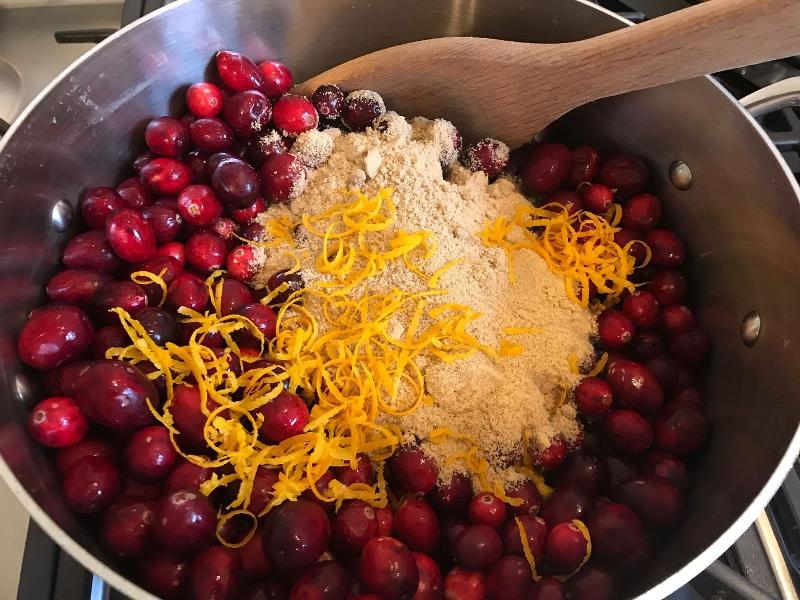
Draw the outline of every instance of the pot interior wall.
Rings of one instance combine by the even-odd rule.
[[[66,532],[103,559],[85,524],[73,518],[61,502],[56,478],[42,451],[30,442],[22,426],[26,410],[38,397],[36,377],[21,371],[15,356],[15,337],[28,311],[42,299],[42,285],[59,264],[60,249],[71,232],[58,232],[50,225],[53,206],[61,199],[76,207],[83,188],[111,183],[128,174],[127,164],[139,147],[144,122],[178,107],[184,86],[205,77],[213,51],[226,47],[257,57],[278,57],[292,66],[299,80],[344,60],[386,46],[422,38],[451,35],[474,35],[527,41],[556,42],[583,38],[619,27],[621,23],[585,4],[560,0],[495,1],[287,0],[192,0],[147,21],[114,40],[73,69],[22,122],[0,155],[0,301],[0,317],[6,325],[0,335],[0,453],[25,488]],[[697,80],[591,104],[564,117],[548,134],[554,138],[595,143],[602,149],[628,148],[646,158],[655,175],[657,189],[677,230],[688,240],[694,305],[713,338],[713,365],[705,388],[716,427],[708,452],[701,458],[686,521],[675,537],[658,550],[658,559],[636,586],[642,591],[682,567],[727,529],[758,493],[783,455],[800,421],[800,384],[791,367],[800,363],[800,325],[793,315],[800,284],[800,220],[796,196],[767,145],[723,93],[706,80]],[[759,310],[763,324],[761,339],[754,348],[746,348],[739,339],[739,322],[749,310]],[[695,175],[691,190],[680,192],[668,185],[667,167],[676,158],[686,161]]]

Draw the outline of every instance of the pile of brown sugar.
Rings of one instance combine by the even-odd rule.
[[[521,250],[513,256],[516,281],[511,283],[507,256],[500,248],[484,246],[478,234],[488,222],[502,215],[511,216],[516,207],[527,202],[513,181],[502,178],[490,184],[483,172],[471,172],[457,163],[452,145],[452,124],[419,118],[408,121],[395,113],[386,113],[375,128],[362,133],[321,132],[333,141],[328,158],[311,174],[304,192],[287,205],[273,206],[260,216],[262,223],[289,213],[295,217],[318,214],[343,201],[342,190],[355,188],[370,196],[385,188],[393,188],[397,219],[389,230],[371,235],[388,239],[399,231],[426,231],[435,236],[439,246],[425,267],[430,273],[451,262],[458,261],[440,277],[439,286],[448,292],[431,302],[464,304],[481,315],[468,331],[482,343],[495,348],[512,329],[537,328],[512,338],[525,349],[520,355],[495,359],[482,352],[448,363],[425,355],[417,358],[431,402],[404,416],[381,415],[381,420],[397,424],[404,433],[404,442],[417,443],[438,462],[442,477],[466,467],[462,460],[450,460],[474,444],[453,437],[431,441],[430,432],[442,427],[473,440],[488,462],[491,478],[507,483],[520,478],[512,467],[529,444],[534,449],[546,447],[556,435],[572,440],[579,432],[574,405],[565,393],[577,383],[579,376],[570,370],[570,356],[580,364],[591,362],[593,350],[590,341],[596,325],[591,313],[566,297],[563,279],[549,271],[545,262],[533,251]],[[399,259],[351,291],[354,296],[400,289],[412,292],[428,290],[426,280],[412,272]],[[302,225],[296,233],[302,272],[307,287],[330,276],[320,274],[313,266],[322,249],[320,238],[304,234]],[[291,266],[283,252],[258,250],[259,280],[263,285],[272,273]],[[401,337],[411,316],[402,314],[392,323],[392,334]],[[331,146],[314,139],[313,148]],[[312,299],[305,309],[317,310]]]

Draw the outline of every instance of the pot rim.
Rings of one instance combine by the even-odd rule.
[[[724,553],[755,521],[757,517],[776,493],[800,453],[800,422],[783,455],[765,484],[745,510],[706,548],[682,567],[645,592],[637,596],[636,600],[664,598],[693,579]],[[18,480],[4,459],[0,455],[0,477],[27,511],[36,524],[84,567],[110,585],[127,596],[143,600],[158,600],[157,596],[152,595],[110,566],[93,555],[64,531],[41,507],[31,496]],[[0,140],[0,154],[30,113],[49,95],[53,88],[72,73],[75,68],[133,29],[193,0],[177,0],[121,28],[76,60],[51,81],[20,113]],[[747,110],[719,83],[708,75],[703,77],[716,87],[731,103],[735,104],[741,115],[761,138],[781,168],[800,205],[800,186],[783,158],[764,130]],[[630,27],[632,22],[587,0],[572,0],[605,14]]]

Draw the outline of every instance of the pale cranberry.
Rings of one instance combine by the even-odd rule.
[[[331,531],[331,527],[325,512],[317,504],[303,500],[282,503],[270,511],[266,516],[263,537],[266,556],[276,567],[285,572],[291,573],[309,566],[318,560],[327,547]]]
[[[231,51],[219,51],[215,56],[215,63],[221,80],[227,87],[235,91],[243,91],[253,89],[264,89],[267,84],[265,79],[262,73],[253,61],[239,53]]]
[[[673,403],[664,407],[656,419],[654,424],[656,447],[660,450],[683,457],[694,453],[702,446],[708,437],[710,422],[702,407],[695,403],[683,402]]]
[[[597,317],[598,334],[604,347],[610,350],[617,350],[627,345],[633,338],[635,331],[635,325],[628,315],[621,311],[614,309],[606,309]]]
[[[152,382],[148,379],[135,367],[121,361],[107,360],[99,360],[90,365],[80,377],[77,392],[79,403],[91,419],[102,425],[113,429],[124,430],[137,429],[150,424],[153,418],[147,403],[158,404],[158,394]]]
[[[141,213],[154,232],[158,244],[163,244],[171,241],[176,238],[182,228],[183,221],[180,215],[175,211],[165,206],[153,205],[143,209]]]
[[[78,307],[66,305],[54,304],[42,307],[33,312],[22,328],[17,343],[18,354],[22,362],[32,367],[43,370],[56,368],[82,355],[92,341],[93,327],[87,315]]]
[[[657,272],[652,277],[646,288],[654,294],[659,304],[663,307],[681,303],[685,299],[688,286],[685,277],[677,271],[666,270]]]
[[[193,172],[181,161],[171,158],[156,158],[143,167],[140,175],[145,185],[154,192],[164,196],[174,196],[193,182]]]
[[[567,596],[562,582],[554,577],[544,577],[533,584],[533,590],[527,600],[564,600]]]
[[[272,112],[270,101],[263,93],[255,90],[247,90],[234,95],[226,101],[223,115],[226,122],[236,135],[249,137],[268,125]]]
[[[277,316],[273,310],[269,307],[259,303],[252,303],[239,308],[235,313],[247,317],[263,335],[265,342],[275,337],[276,331]],[[237,341],[241,346],[259,348],[259,342],[256,336],[248,330],[240,330],[234,334]]]
[[[205,152],[216,153],[230,148],[233,142],[233,132],[227,123],[216,117],[202,118],[195,121],[189,126],[192,142],[198,149]]]
[[[81,205],[81,213],[85,224],[91,229],[104,229],[106,220],[110,213],[126,206],[122,199],[113,188],[107,187],[95,187],[87,190],[83,197]]]
[[[551,471],[559,467],[565,459],[567,454],[567,445],[563,437],[557,437],[551,440],[549,447],[533,452],[531,457],[535,466],[542,471]]]
[[[73,398],[64,396],[54,396],[41,401],[33,409],[28,420],[28,430],[35,441],[44,446],[55,448],[62,448],[73,445],[81,440],[88,430],[89,423]]]
[[[62,485],[62,491],[66,504],[72,511],[82,514],[93,514],[101,512],[111,504],[118,495],[120,488],[119,470],[107,459],[100,456],[85,456],[76,462],[65,475]]]
[[[362,553],[359,566],[359,573],[361,581],[367,589],[391,600],[399,600],[411,598],[417,589],[419,578],[419,574],[413,554],[406,546],[396,539],[389,537],[378,537],[370,540],[365,546]]]
[[[608,158],[601,163],[599,171],[599,180],[610,188],[614,189],[621,197],[628,197],[642,192],[647,184],[648,176],[647,168],[639,158],[631,155],[616,155]]]
[[[621,405],[647,415],[655,414],[662,406],[664,398],[662,388],[655,376],[642,364],[632,361],[621,359],[614,362],[607,370],[606,379],[610,386],[615,399]]]
[[[185,95],[187,107],[192,113],[198,117],[211,117],[215,116],[222,110],[224,97],[219,87],[211,83],[202,82],[190,85],[187,90]]]
[[[229,159],[221,162],[214,170],[212,176],[212,187],[221,199],[235,208],[243,208],[249,206],[258,199],[260,183],[258,175],[248,163],[238,159]]]
[[[123,557],[131,557],[141,555],[150,545],[151,528],[155,519],[154,505],[152,501],[127,498],[111,506],[103,515],[101,534],[104,543],[115,555]]]
[[[537,515],[541,507],[541,496],[535,485],[529,481],[524,481],[506,492],[509,498],[517,498],[522,500],[522,503],[516,506],[509,504],[508,509],[512,516]]]
[[[574,519],[580,519],[590,511],[590,497],[580,489],[573,485],[566,485],[556,489],[547,499],[542,506],[541,516],[547,524],[551,526],[562,522],[568,522]]]
[[[469,505],[469,514],[470,520],[473,524],[484,525],[497,529],[502,525],[506,518],[507,514],[506,505],[492,493],[486,492],[475,495]]]
[[[378,536],[386,536],[390,535],[393,529],[394,514],[390,506],[376,509],[375,512],[378,525]]]
[[[494,528],[483,525],[470,525],[461,532],[456,539],[453,546],[453,552],[456,559],[461,566],[467,569],[481,571],[489,569],[502,556],[502,541],[499,534]]]
[[[413,494],[425,494],[432,490],[436,483],[438,476],[438,468],[433,460],[418,448],[408,447],[401,447],[389,460],[389,465],[393,482],[399,490]]]
[[[563,207],[567,214],[571,216],[576,214],[583,209],[581,200],[577,193],[571,190],[559,190],[547,196],[546,201],[547,204],[554,204]]]
[[[69,269],[84,269],[105,272],[112,272],[120,266],[120,262],[110,245],[104,231],[93,230],[75,236],[68,243],[63,253],[63,263]]]
[[[471,478],[464,473],[456,472],[451,475],[449,480],[445,483],[437,485],[430,493],[430,502],[440,511],[450,513],[462,513],[466,510],[471,500],[473,495]]]
[[[116,191],[123,201],[126,206],[137,210],[143,208],[152,204],[154,200],[150,191],[146,188],[141,180],[137,176],[124,181],[117,186]],[[153,160],[152,159],[142,166],[142,169]]]
[[[507,145],[501,141],[490,138],[484,138],[466,147],[464,151],[464,163],[471,171],[483,171],[490,179],[496,177],[506,167],[509,157],[509,149]]]
[[[305,165],[293,155],[286,153],[273,156],[262,165],[260,172],[263,196],[270,202],[282,203],[290,201],[300,195],[306,187],[308,175]]]
[[[582,183],[593,181],[597,175],[598,170],[599,156],[598,152],[592,147],[587,145],[579,145],[572,150],[569,156],[570,168],[568,180],[570,186],[576,188]]]
[[[605,421],[604,426],[605,436],[614,448],[621,452],[629,454],[640,454],[649,448],[653,442],[654,432],[649,422],[636,412],[625,409],[617,409],[610,412]]]
[[[320,85],[312,95],[311,100],[318,113],[325,119],[333,120],[340,117],[345,103],[345,97],[341,89],[335,85]]]
[[[604,215],[610,208],[613,202],[613,193],[610,188],[602,184],[595,183],[582,186],[578,189],[582,204],[585,209],[594,213]]]
[[[184,244],[177,242],[169,242],[157,247],[154,255],[156,258],[163,257],[167,257],[175,259],[181,267],[185,264],[185,249]]]
[[[627,254],[633,257],[635,266],[642,266],[647,257],[647,253],[643,236],[637,232],[627,229],[620,229],[614,233],[614,242],[624,249],[627,245]]]
[[[259,430],[262,437],[269,442],[277,444],[286,439],[302,433],[309,420],[309,412],[307,406],[300,397],[287,391],[283,391],[275,398],[258,409],[263,418],[263,422]]]
[[[138,562],[138,573],[142,580],[144,587],[165,600],[172,600],[179,597],[185,597],[183,593],[187,592],[189,571],[188,564],[180,559],[164,553],[149,554]]]
[[[227,246],[224,240],[214,233],[204,231],[200,231],[190,236],[185,245],[186,255],[188,263],[201,272],[211,272],[223,266],[227,252]]]
[[[98,290],[109,281],[108,276],[98,272],[86,270],[68,269],[58,273],[47,283],[46,292],[50,299],[56,302],[71,304],[84,304],[90,301]]]
[[[356,90],[348,94],[345,99],[345,103],[342,109],[342,122],[352,131],[364,131],[370,126],[376,118],[382,115],[386,112],[385,104],[383,99],[377,92],[370,90]]]
[[[444,600],[487,600],[487,593],[485,579],[482,573],[474,572],[459,568],[453,568],[446,576],[444,580]]]
[[[132,281],[112,281],[101,288],[94,297],[92,303],[95,308],[95,313],[99,320],[112,323],[118,322],[118,317],[113,313],[109,313],[110,309],[117,307],[121,308],[130,314],[138,311],[147,306],[148,298],[143,288]]]
[[[203,185],[191,185],[181,191],[178,197],[178,210],[182,218],[191,225],[198,226],[206,226],[211,224],[222,215],[223,209],[222,205],[214,192],[209,186]]]
[[[318,124],[318,115],[311,101],[302,96],[290,95],[284,95],[275,102],[273,109],[273,121],[277,130],[288,136],[296,136],[304,132],[316,128]]]
[[[204,281],[197,276],[187,273],[183,273],[175,278],[168,288],[167,301],[168,305],[176,309],[185,306],[197,311],[202,311],[207,305],[209,300],[208,293]]]
[[[645,539],[640,521],[636,514],[625,505],[611,502],[603,502],[598,505],[590,516],[586,523],[591,537],[594,556],[603,560],[624,564],[633,559],[642,552],[645,546]]]
[[[623,309],[626,315],[632,320],[636,327],[647,328],[655,326],[658,322],[661,315],[660,314],[658,302],[654,294],[646,290],[639,290],[626,297],[623,303]]]
[[[571,523],[559,523],[552,528],[548,535],[546,545],[546,559],[551,568],[557,573],[567,574],[573,571],[579,566],[586,554],[587,542],[580,530]]]
[[[162,547],[171,552],[179,554],[196,553],[203,550],[212,542],[216,528],[217,518],[216,510],[206,497],[196,491],[188,490],[180,490],[169,494],[159,501],[156,508],[156,518],[153,528],[153,535]]]
[[[373,469],[372,464],[368,456],[364,454],[358,454],[356,458],[356,464],[355,468],[350,466],[344,467],[337,467],[333,469],[335,478],[343,484],[349,486],[356,484],[364,484],[371,485],[373,481]]]
[[[394,520],[394,530],[398,538],[412,550],[429,553],[436,549],[439,541],[440,528],[436,514],[428,503],[421,499],[409,497],[402,501],[395,513]]]
[[[705,359],[708,354],[710,347],[710,338],[706,332],[697,328],[692,328],[672,335],[669,341],[669,349],[671,354],[680,362],[690,367],[695,367],[701,364]]]
[[[685,255],[685,250],[683,242],[673,231],[666,229],[654,229],[647,233],[645,239],[652,252],[651,266],[658,268],[673,268],[678,266],[684,261]]]
[[[527,160],[522,166],[520,174],[523,186],[528,193],[538,195],[549,194],[559,189],[570,173],[570,151],[562,144],[553,144],[540,145],[532,150]]]
[[[346,500],[336,514],[332,521],[332,548],[338,558],[355,558],[359,556],[365,544],[371,539],[378,536],[378,524],[374,509],[361,500]]]
[[[628,199],[623,205],[622,220],[622,225],[627,228],[644,233],[654,229],[658,224],[661,218],[661,204],[657,197],[651,194],[638,194]]]
[[[188,132],[185,125],[179,120],[172,117],[160,117],[150,121],[145,130],[145,141],[151,151],[158,155],[172,157],[178,157],[182,155],[188,147],[189,139]]]

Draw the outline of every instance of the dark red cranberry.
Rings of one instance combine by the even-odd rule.
[[[623,348],[632,340],[635,333],[635,325],[629,316],[620,310],[612,309],[606,309],[597,317],[598,334],[604,347],[610,350],[617,350]]]
[[[73,511],[80,514],[94,514],[105,510],[116,498],[120,489],[120,479],[118,470],[111,461],[100,456],[85,456],[76,462],[65,475],[62,485],[62,492],[67,506]]]
[[[646,288],[653,293],[661,306],[665,307],[682,302],[686,296],[688,286],[685,277],[677,271],[667,270],[656,272],[652,277]]]
[[[568,586],[571,600],[612,600],[618,597],[617,592],[617,584],[613,573],[604,567],[593,565],[587,565],[568,581]]]
[[[639,158],[631,155],[616,155],[608,158],[601,163],[599,170],[599,180],[610,188],[614,189],[621,197],[629,197],[642,192],[647,184],[648,176],[647,168]]]
[[[659,355],[663,354],[664,350],[664,342],[659,333],[651,331],[644,331],[636,334],[630,346],[631,355],[641,361],[645,361]]]
[[[291,88],[293,84],[293,75],[289,68],[283,63],[276,61],[266,61],[259,63],[258,67],[266,83],[259,88],[270,98],[277,98],[288,92]]]
[[[285,288],[274,297],[273,303],[278,304],[282,304],[286,302],[292,294],[304,288],[304,282],[301,273],[286,270],[275,272],[268,280],[267,287],[271,293],[284,284],[286,284]]]
[[[658,224],[661,218],[662,211],[660,202],[658,198],[652,194],[642,193],[629,198],[623,205],[622,220],[622,225],[626,228],[645,233],[655,228]]]
[[[227,123],[216,117],[198,119],[189,126],[192,142],[201,151],[212,153],[217,153],[229,149],[233,142],[233,132]]]
[[[689,484],[689,476],[688,469],[685,463],[679,459],[669,454],[662,452],[651,452],[644,457],[641,464],[641,472],[644,474],[649,474],[658,476],[668,481],[681,492],[684,493],[688,490]]]
[[[612,492],[620,482],[633,476],[637,473],[636,465],[629,457],[610,455],[602,455],[600,459],[603,475],[602,490],[606,493]]]
[[[267,84],[261,71],[252,60],[239,53],[231,51],[218,51],[215,57],[216,68],[223,83],[229,88],[235,91],[243,91],[253,89],[264,89]]]
[[[196,311],[202,311],[207,305],[209,300],[208,293],[204,281],[197,276],[187,273],[183,273],[175,278],[168,288],[167,303],[171,307],[176,309],[185,306]]]
[[[576,188],[582,183],[587,182],[592,182],[597,175],[598,170],[599,156],[598,152],[592,147],[587,145],[579,145],[570,152],[569,159],[569,171],[568,182],[571,187]]]
[[[441,600],[443,596],[443,585],[441,572],[436,562],[428,555],[418,552],[412,552],[417,567],[419,578],[418,586],[411,600]]]
[[[544,503],[541,512],[541,516],[548,525],[552,525],[563,522],[568,522],[574,519],[581,519],[590,509],[589,497],[580,489],[572,485],[565,485],[555,490],[547,499]]]
[[[703,397],[698,389],[690,385],[688,385],[678,390],[670,399],[670,403],[678,403],[685,402],[694,403],[701,407],[704,405],[704,401]]]
[[[289,600],[299,600],[316,598],[328,600],[348,600],[352,581],[352,576],[340,565],[332,561],[321,561],[308,568],[293,585],[289,596]]]
[[[78,307],[68,305],[55,304],[43,306],[34,311],[22,328],[17,343],[18,354],[22,362],[32,367],[44,370],[56,368],[82,355],[91,342],[93,331],[91,322],[86,314]]]
[[[436,483],[438,476],[438,468],[435,462],[419,448],[411,447],[400,447],[389,460],[389,465],[393,482],[399,491],[414,494],[425,494],[432,490]]]
[[[546,559],[549,565],[555,572],[564,574],[572,572],[580,565],[586,554],[587,543],[580,529],[571,523],[565,523],[556,524],[548,534],[546,546]]]
[[[176,259],[171,256],[155,256],[155,257],[132,268],[133,273],[140,271],[155,275],[161,278],[168,287],[178,275],[182,274],[183,270],[183,265]],[[146,279],[139,279],[145,283],[140,284],[147,296],[148,304],[157,305],[162,301],[163,291],[159,284],[152,282],[146,282]],[[183,250],[182,244],[180,249]]]
[[[647,252],[642,235],[637,232],[627,229],[620,229],[614,233],[614,242],[623,249],[627,246],[627,254],[633,257],[635,266],[642,266],[647,258]]]
[[[254,302],[254,297],[252,292],[249,287],[237,280],[227,278],[223,281],[220,307],[222,316],[226,316],[233,313],[243,306]]]
[[[204,82],[192,84],[188,87],[185,96],[187,107],[196,117],[212,117],[217,115],[222,110],[224,97],[219,87],[211,83]]]
[[[249,146],[247,156],[249,160],[254,166],[259,168],[266,161],[274,156],[288,152],[288,145],[285,139],[276,131],[271,130],[264,135],[258,136],[252,139]]]
[[[231,216],[235,222],[241,225],[246,225],[262,212],[266,209],[266,204],[263,199],[259,198],[246,208],[230,210]]]
[[[288,594],[282,586],[274,581],[264,580],[252,585],[248,591],[243,597],[244,600],[288,600]],[[359,600],[360,596],[348,597],[348,600]],[[368,598],[365,600],[372,600],[372,598]]]
[[[577,193],[571,190],[559,190],[548,195],[545,201],[548,204],[555,204],[561,206],[565,210],[568,215],[574,215],[581,211],[583,207],[580,198]]]
[[[327,547],[331,531],[330,523],[324,511],[317,504],[303,500],[298,500],[293,502],[286,502],[272,509],[266,516],[263,535],[265,552],[271,563],[284,572],[291,573],[309,566],[318,560]]]
[[[506,167],[509,157],[509,149],[507,145],[501,141],[490,138],[484,138],[466,147],[464,151],[464,163],[471,171],[483,171],[491,179],[497,176]]]
[[[607,382],[597,377],[585,377],[578,385],[575,389],[575,400],[578,410],[584,415],[588,417],[601,417],[608,413],[611,408],[613,402],[611,389]]]
[[[318,124],[318,115],[311,101],[302,96],[290,95],[284,95],[275,102],[273,109],[273,121],[277,130],[288,136],[296,136],[304,132],[316,128]]]
[[[332,521],[332,547],[337,557],[342,559],[349,558],[355,558],[359,556],[365,544],[371,539],[378,536],[378,524],[374,509],[361,500],[346,500],[336,514]]]
[[[158,345],[162,346],[169,342],[174,340],[177,334],[177,324],[175,319],[171,313],[163,309],[153,307],[149,307],[141,310],[135,314],[135,318],[142,326],[154,342]]]
[[[130,314],[138,311],[147,306],[148,299],[143,288],[132,281],[113,281],[103,286],[95,295],[92,302],[96,312],[96,316],[102,321],[111,323],[118,322],[117,316],[109,311],[114,307],[122,308]]]
[[[116,556],[127,557],[139,556],[149,549],[151,530],[155,517],[153,501],[127,498],[120,501],[110,507],[103,515],[101,534],[104,543]]]
[[[680,362],[690,367],[695,367],[702,363],[708,354],[710,347],[710,338],[706,332],[697,328],[692,328],[673,334],[669,341],[669,349],[671,354]]]
[[[531,574],[530,566],[524,558],[517,556],[505,556],[500,559],[486,576],[486,585],[489,597],[495,600],[527,600],[534,584]]]
[[[180,490],[169,494],[159,501],[156,507],[156,518],[153,528],[153,534],[155,538],[164,549],[177,554],[194,554],[200,552],[210,545],[214,537],[217,521],[216,510],[206,497],[196,491],[188,490]]]
[[[604,475],[602,466],[597,458],[583,451],[573,453],[569,456],[562,467],[556,474],[554,480],[557,486],[571,485],[582,491],[589,496],[594,496],[597,492],[601,484]]]
[[[452,554],[452,549],[456,539],[466,528],[469,524],[461,518],[447,513],[442,513],[442,527],[443,547],[447,550],[449,554]]]
[[[412,550],[429,553],[436,549],[439,541],[440,526],[437,517],[430,505],[424,500],[411,497],[407,497],[401,503],[395,512],[394,521],[394,529],[396,536]]]
[[[154,199],[149,191],[138,177],[126,179],[116,187],[116,191],[127,207],[138,210],[152,204]],[[152,159],[142,166],[143,170],[152,160]]]
[[[100,439],[89,436],[68,447],[63,447],[59,449],[56,455],[56,463],[60,473],[64,475],[81,459],[87,456],[97,456],[105,458],[113,463],[117,460],[118,454],[117,447],[107,442]]]
[[[234,549],[218,546],[214,546],[206,549],[195,558],[190,568],[192,597],[197,599],[220,600],[233,600],[238,597],[241,586],[242,573],[241,563],[238,555]]]
[[[356,484],[364,484],[371,485],[373,481],[373,469],[372,464],[368,456],[364,454],[358,454],[356,458],[356,464],[355,468],[351,466],[333,468],[335,478],[343,484],[349,486]]]
[[[542,471],[546,472],[551,471],[559,467],[563,462],[567,454],[567,444],[563,437],[557,437],[552,439],[548,447],[534,452],[531,457],[535,466]]]
[[[554,577],[544,577],[533,584],[533,589],[527,600],[566,600],[567,594],[561,581]]]
[[[396,539],[389,537],[378,537],[372,539],[365,545],[360,559],[359,570],[361,582],[368,590],[376,593],[388,600],[409,600],[418,588],[419,574],[413,554],[406,546]]]
[[[130,345],[131,341],[126,332],[121,326],[115,325],[109,325],[101,328],[95,331],[89,350],[89,357],[96,359],[100,359],[105,358],[107,349],[115,347],[122,347]]]
[[[474,496],[469,506],[469,514],[470,520],[473,524],[484,525],[497,529],[506,521],[507,511],[505,503],[493,494],[485,491]]]
[[[252,580],[262,580],[269,576],[273,570],[265,554],[262,533],[258,530],[250,540],[235,550],[239,557],[242,570],[242,574],[245,579]]]
[[[277,444],[286,439],[302,433],[309,420],[309,412],[307,406],[300,397],[287,391],[283,391],[275,398],[258,409],[263,418],[263,422],[259,430],[262,437],[269,442]]]
[[[461,566],[467,569],[479,571],[485,571],[495,564],[502,554],[502,541],[499,534],[494,528],[483,525],[470,525],[461,532],[456,539],[453,546],[453,552],[456,559]]]
[[[386,536],[390,535],[393,529],[393,523],[394,517],[393,512],[390,506],[386,506],[386,507],[375,509],[376,518],[378,523],[378,536]]]
[[[615,449],[626,454],[640,454],[649,448],[653,442],[654,432],[649,422],[636,412],[625,409],[617,409],[610,412],[605,421],[604,426],[605,436]]]
[[[77,399],[91,419],[102,425],[113,429],[124,430],[137,429],[150,424],[153,419],[147,403],[158,404],[158,394],[151,381],[144,376],[139,369],[121,361],[107,360],[95,361],[79,378],[77,393]]]
[[[228,203],[234,208],[243,208],[249,206],[258,199],[261,182],[257,173],[248,163],[238,159],[229,159],[220,163],[213,172],[211,180],[213,189],[223,201]]]
[[[338,119],[341,115],[345,102],[345,96],[339,87],[335,85],[322,85],[315,90],[311,97],[311,101],[317,111],[323,118],[331,120]]]
[[[183,159],[185,164],[189,167],[193,174],[193,181],[197,184],[205,184],[209,182],[210,178],[207,172],[207,157],[208,159],[207,153],[197,150],[188,153]]]
[[[290,201],[300,195],[305,188],[308,176],[306,167],[299,159],[288,153],[273,156],[262,165],[260,172],[263,196],[270,202],[281,203]]]
[[[645,239],[652,252],[651,265],[656,268],[667,269],[678,267],[684,260],[685,256],[685,250],[683,242],[673,231],[666,229],[654,229],[647,233]]]
[[[537,515],[541,507],[542,498],[539,492],[535,485],[530,481],[525,481],[518,484],[507,491],[508,498],[517,498],[522,500],[522,503],[516,506],[509,504],[508,509],[511,516],[533,515]]]
[[[210,272],[220,268],[224,265],[227,252],[227,245],[223,239],[213,233],[205,231],[198,231],[190,236],[185,245],[187,262],[201,272]]]
[[[582,186],[578,189],[583,207],[589,211],[597,214],[604,215],[610,208],[613,202],[613,193],[610,188],[602,184],[595,183]]]
[[[128,473],[141,480],[151,480],[164,478],[171,470],[179,456],[171,443],[169,432],[166,428],[160,425],[154,425],[142,429],[132,436],[125,447],[123,455],[123,460]]]
[[[56,274],[47,284],[46,291],[50,299],[56,302],[71,304],[84,304],[90,301],[101,287],[109,281],[108,276],[95,271],[71,269],[67,269]]]
[[[591,537],[594,556],[602,560],[613,562],[618,564],[625,563],[641,552],[645,544],[644,535],[640,521],[636,514],[625,505],[612,502],[604,502],[597,506],[587,521],[587,526]]]
[[[119,257],[128,262],[138,263],[151,258],[156,248],[156,236],[151,226],[140,212],[127,208],[116,211],[108,217],[106,227],[106,234],[111,246]]]
[[[669,335],[693,328],[695,325],[695,319],[693,314],[689,308],[683,305],[678,304],[674,304],[664,308],[660,321],[661,327],[666,334]]]
[[[473,495],[471,478],[463,473],[457,472],[452,474],[447,482],[442,484],[437,484],[430,493],[430,501],[439,511],[449,513],[463,513],[467,508],[471,500]]]
[[[545,195],[558,190],[570,174],[571,165],[569,149],[562,144],[553,143],[540,145],[532,150],[525,164],[523,164],[520,173],[523,186],[526,192],[536,195]]]
[[[187,591],[189,570],[188,564],[179,559],[165,553],[160,552],[153,554],[149,554],[138,562],[138,572],[145,588],[162,598],[166,600],[173,600],[184,595]]]
[[[179,157],[187,150],[189,142],[189,136],[186,126],[179,120],[172,117],[160,117],[154,119],[149,122],[145,130],[145,141],[150,150],[154,153],[158,155],[170,157]]]
[[[656,448],[681,457],[690,455],[697,451],[704,443],[708,436],[710,425],[709,419],[699,404],[686,402],[673,402],[664,407],[656,419],[654,425]]]
[[[174,400],[171,409],[175,424],[180,433],[177,437],[178,442],[183,446],[185,444],[193,448],[202,448],[206,445],[203,432],[206,421],[206,417],[201,410],[201,396],[198,388],[183,384],[174,387]],[[207,398],[207,406],[211,411],[218,406],[211,400]]]
[[[157,156],[154,153],[148,150],[139,155],[133,162],[132,166],[135,172],[138,173],[140,172],[141,168],[151,160]]]
[[[206,226],[211,224],[222,215],[223,209],[222,205],[214,192],[209,186],[203,185],[191,185],[184,189],[178,196],[178,210],[182,218],[191,225],[201,227]]]
[[[28,430],[35,441],[44,446],[54,448],[62,448],[74,445],[82,439],[88,430],[89,424],[87,419],[78,406],[73,398],[64,396],[54,396],[41,401],[32,410],[28,420]]]
[[[659,322],[660,314],[658,302],[654,294],[646,290],[639,290],[626,297],[623,303],[623,309],[626,315],[632,320],[636,327],[645,328],[649,328],[654,326]]]
[[[642,475],[625,481],[619,485],[614,495],[616,500],[633,510],[641,519],[647,525],[662,529],[672,527],[679,522],[683,514],[683,499],[679,490],[667,480],[655,475]]]
[[[375,119],[386,112],[385,104],[382,97],[377,93],[371,90],[357,90],[348,94],[345,99],[345,103],[343,108],[341,117],[344,124],[352,131],[363,131],[370,126]]]
[[[171,158],[156,158],[143,167],[140,176],[147,187],[158,194],[165,196],[174,196],[193,182],[193,172],[181,161]]]
[[[606,379],[610,386],[615,400],[621,405],[639,412],[645,415],[653,415],[661,408],[664,398],[662,388],[655,376],[642,364],[621,358],[608,367]]]
[[[228,254],[226,261],[226,269],[229,275],[236,279],[243,281],[249,281],[256,272],[255,256],[253,247],[247,244],[241,244],[232,249]]]
[[[235,313],[246,317],[252,322],[261,333],[266,341],[275,338],[277,317],[274,311],[270,308],[259,303],[252,303],[239,308]],[[259,348],[259,342],[254,334],[246,330],[241,330],[235,333],[235,338],[240,345],[247,347]]]
[[[153,230],[158,244],[163,244],[172,241],[180,233],[183,223],[181,216],[175,211],[165,206],[154,205],[142,209],[142,215]]]
[[[63,253],[63,263],[69,269],[84,269],[105,272],[114,272],[121,264],[111,247],[104,231],[93,230],[77,235],[70,240]]]
[[[241,237],[247,240],[254,241],[262,241],[264,234],[264,230],[263,226],[259,223],[255,222],[251,222],[243,228],[240,234]]]
[[[537,563],[543,561],[548,531],[547,525],[543,518],[530,515],[523,515],[518,518],[522,524],[529,547]],[[511,519],[503,526],[502,533],[504,552],[508,554],[523,556],[524,552],[519,527],[515,519]]]
[[[676,388],[680,377],[689,377],[681,374],[682,366],[670,358],[663,356],[658,356],[649,360],[645,363],[645,367],[655,376],[663,390],[668,393]]]
[[[109,214],[126,206],[122,199],[113,188],[107,187],[95,187],[87,190],[84,195],[81,205],[81,213],[85,224],[91,229],[104,229],[106,220]]]
[[[184,244],[177,242],[169,242],[156,248],[155,258],[161,258],[166,257],[175,259],[182,268],[185,263],[185,251]]]
[[[200,466],[183,459],[179,459],[178,463],[169,475],[164,485],[164,493],[170,493],[182,490],[190,490],[199,491],[200,485],[204,482],[211,478],[213,471],[209,468]]]
[[[266,127],[270,120],[272,112],[270,101],[263,93],[255,90],[247,90],[234,95],[226,101],[223,115],[225,120],[236,135],[248,137]]]
[[[474,572],[459,568],[453,568],[446,576],[444,580],[444,600],[486,600],[488,596],[486,588],[485,579],[482,573]]]

